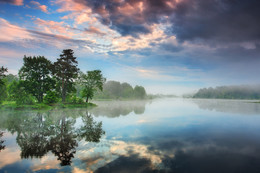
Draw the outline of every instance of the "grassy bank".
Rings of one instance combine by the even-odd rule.
[[[96,104],[90,103],[59,103],[51,104],[37,103],[30,105],[18,105],[13,101],[5,101],[0,105],[0,109],[3,110],[47,110],[59,108],[89,108],[97,106]]]

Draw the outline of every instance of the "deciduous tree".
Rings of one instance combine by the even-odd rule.
[[[19,74],[20,80],[23,80],[26,91],[36,97],[37,100],[40,104],[43,100],[43,96],[51,89],[52,89],[55,83],[53,79],[51,77],[51,62],[48,60],[43,56],[31,57],[27,57],[25,55],[23,59],[24,63],[22,67],[19,71]]]
[[[102,75],[101,71],[99,70],[94,70],[92,71],[87,71],[87,74],[81,73],[81,75],[80,79],[81,83],[84,87],[83,91],[82,92],[82,96],[85,97],[86,97],[86,101],[87,103],[89,99],[93,98],[94,94],[95,91],[99,89],[100,90],[102,91],[103,89],[103,84],[104,84],[106,80]]]

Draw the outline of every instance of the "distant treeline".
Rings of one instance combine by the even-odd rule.
[[[199,90],[193,97],[194,98],[207,98],[226,99],[260,99],[260,86],[218,86],[220,87],[212,88],[213,87],[208,88],[204,88]]]
[[[137,85],[134,87],[132,87],[129,83],[123,82],[125,83],[121,83],[117,81],[107,81],[103,86],[103,91],[99,90],[95,93],[94,98],[95,99],[143,99],[147,98],[147,96],[145,88],[142,86]],[[81,92],[81,87],[79,86],[78,85],[77,90],[78,96]]]

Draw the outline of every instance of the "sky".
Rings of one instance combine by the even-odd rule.
[[[100,69],[107,80],[114,80],[122,82],[127,82],[134,86],[143,85],[148,93],[174,94],[178,95],[193,92],[200,88],[227,85],[255,85],[260,83],[260,17],[260,0],[121,0],[0,0],[0,65],[8,68],[9,73],[16,74],[22,65],[24,56],[44,56],[53,62],[58,58],[63,49],[73,49],[78,61],[79,68],[84,72],[91,70]]]

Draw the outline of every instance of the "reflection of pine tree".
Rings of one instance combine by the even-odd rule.
[[[72,126],[75,124],[75,120],[74,122],[69,120],[66,121],[65,118],[62,118],[58,124],[59,125],[55,127],[55,133],[51,139],[50,138],[50,143],[51,151],[59,158],[57,159],[61,161],[60,165],[62,166],[69,165],[71,164],[71,160],[76,152],[75,146],[76,148],[78,145],[76,138],[77,137],[73,132]]]
[[[5,140],[1,140],[2,135],[3,137],[3,132],[0,132],[0,151],[4,150],[5,149],[5,145],[3,145],[4,141]]]
[[[102,130],[102,122],[98,122],[98,123],[94,121],[92,116],[87,112],[85,117],[82,117],[82,120],[84,124],[79,130],[78,134],[80,138],[81,139],[85,139],[86,141],[93,142],[99,142],[102,135],[106,133]]]

